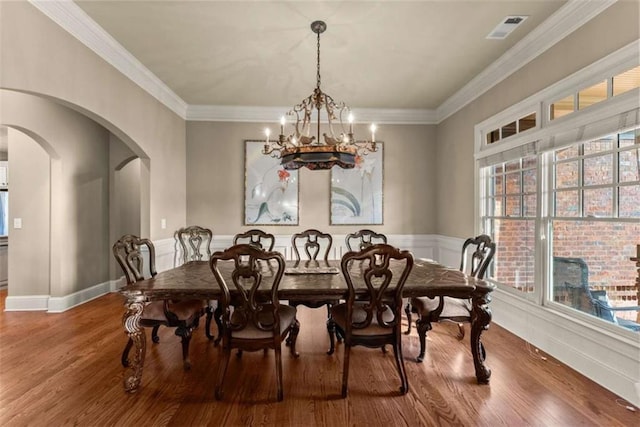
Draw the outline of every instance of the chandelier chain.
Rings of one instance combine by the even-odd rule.
[[[317,88],[320,88],[321,81],[320,70],[320,32],[318,32],[317,35]]]

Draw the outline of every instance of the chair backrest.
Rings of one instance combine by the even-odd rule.
[[[379,243],[387,244],[387,237],[383,234],[374,232],[374,231],[366,229],[362,229],[354,233],[347,234],[345,241],[348,251],[359,251]]]
[[[309,229],[302,232],[293,234],[291,240],[293,250],[296,260],[301,260],[298,244],[303,245],[304,250],[309,260],[316,260],[322,252],[322,259],[327,261],[329,256],[330,250],[332,246],[332,236],[329,234],[321,232],[315,229]]]
[[[212,230],[195,225],[178,229],[175,233],[175,236],[180,244],[184,263],[195,261],[201,261],[206,255],[206,260],[210,259],[211,253]]]
[[[139,237],[134,235],[129,234],[123,236],[113,244],[112,250],[116,260],[122,269],[128,284],[134,283],[145,278],[145,270],[144,257],[142,249],[145,248],[148,252],[149,262],[148,271],[152,278],[157,274],[155,264],[155,249],[153,243],[148,239]]]
[[[616,319],[612,310],[607,309],[610,305],[606,291],[602,290],[591,290],[589,284],[589,272],[587,263],[581,258],[573,257],[565,257],[553,256],[553,279],[554,293],[558,294],[563,293],[568,297],[567,304],[573,308],[614,323]]]
[[[464,243],[462,247],[460,270],[461,271],[479,279],[483,279],[488,268],[496,252],[496,245],[488,235],[480,235],[473,238],[468,238]],[[467,270],[469,263],[470,269]]]
[[[402,310],[403,310],[402,289],[412,269],[414,261],[411,252],[405,250],[401,250],[386,244],[376,244],[357,252],[348,252],[342,257],[341,268],[348,288],[347,309],[347,335],[351,329],[361,329],[370,326],[373,320],[377,321],[378,326],[389,328],[401,328]],[[353,305],[357,302],[365,311],[367,316],[363,319],[353,319]],[[368,290],[366,295],[359,294],[356,299],[356,290],[364,287]]]
[[[275,236],[258,229],[253,229],[243,233],[239,233],[234,236],[233,243],[234,245],[243,244],[250,244],[258,248],[268,251],[272,251],[275,245]]]
[[[241,330],[251,326],[264,331],[272,331],[279,336],[280,328],[277,291],[285,269],[285,260],[280,252],[270,251],[265,251],[250,244],[239,244],[222,251],[215,252],[210,259],[210,267],[222,292],[222,296],[219,301],[222,308],[222,321],[227,328],[223,330],[232,332]],[[270,298],[265,298],[257,292],[259,288],[265,289],[263,281],[270,281]],[[233,267],[232,272],[220,268],[222,263],[232,263]],[[236,291],[233,299],[234,315],[231,317],[231,288]],[[275,265],[274,269],[265,269],[264,264]]]

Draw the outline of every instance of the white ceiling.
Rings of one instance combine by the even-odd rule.
[[[482,92],[509,74],[558,40],[545,40],[551,32],[565,36],[558,28],[571,30],[569,22],[575,21],[580,25],[611,4],[612,0],[602,0],[597,13],[581,11],[594,2],[555,0],[490,1],[486,0],[359,1],[150,1],[78,0],[61,4],[75,26],[80,20],[91,28],[93,40],[103,30],[118,43],[108,40],[108,47],[133,55],[148,76],[147,68],[158,79],[157,83],[188,109],[201,106],[231,108],[292,106],[311,94],[316,84],[316,35],[310,30],[310,22],[323,19],[329,28],[321,37],[321,88],[337,101],[343,101],[355,109],[392,109],[437,110],[467,90],[466,98]],[[528,15],[527,19],[505,40],[486,39],[487,35],[508,15]],[[50,2],[31,1],[51,17],[56,13]],[[79,32],[66,28],[78,37]]]

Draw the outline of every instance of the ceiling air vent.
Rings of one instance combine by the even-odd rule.
[[[504,39],[528,17],[524,15],[515,15],[513,16],[508,16],[503,19],[491,32],[486,38],[489,39]]]

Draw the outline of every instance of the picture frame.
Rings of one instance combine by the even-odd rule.
[[[383,225],[383,195],[384,173],[384,146],[383,142],[378,142],[376,151],[357,157],[354,169],[344,169],[337,167],[331,168],[331,187],[330,220],[331,225]]]
[[[285,170],[281,165],[279,159],[262,153],[265,141],[255,140],[245,140],[245,177],[243,225],[299,225],[299,199],[298,170]]]

